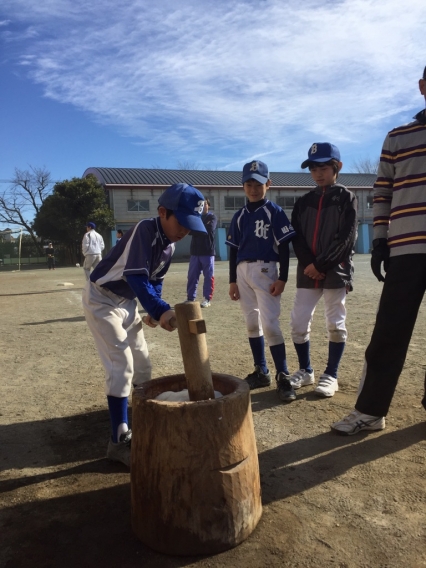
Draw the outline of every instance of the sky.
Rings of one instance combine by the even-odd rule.
[[[185,164],[198,169],[237,170],[255,157],[267,163],[271,171],[299,172],[311,143],[326,141],[336,144],[341,151],[344,172],[350,172],[357,161],[378,158],[384,138],[389,129],[409,121],[426,104],[417,87],[426,62],[426,0],[257,0],[122,0],[1,0],[0,13],[0,190],[5,190],[16,168],[45,167],[56,181],[82,176],[87,167],[180,168]]]

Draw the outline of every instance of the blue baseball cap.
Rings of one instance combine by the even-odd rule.
[[[265,184],[269,179],[269,175],[268,166],[264,162],[255,160],[244,165],[243,169],[242,178],[242,182],[243,184],[250,179],[254,179],[260,183]]]
[[[205,199],[201,192],[194,187],[184,183],[179,183],[171,186],[162,193],[158,200],[159,204],[167,209],[172,210],[179,223],[186,228],[192,231],[207,233],[206,229],[201,219]]]
[[[308,152],[308,159],[301,164],[301,168],[304,169],[309,166],[309,162],[316,162],[318,163],[327,162],[334,159],[340,162],[340,153],[337,147],[330,143],[313,143]]]
[[[88,222],[86,225],[86,227],[91,227],[89,228],[94,229],[96,228],[96,224],[92,222]]]

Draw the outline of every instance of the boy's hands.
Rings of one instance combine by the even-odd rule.
[[[162,314],[158,323],[164,329],[168,331],[173,331],[177,328],[176,325],[176,315],[174,310],[168,310]]]
[[[143,315],[142,321],[148,326],[152,328],[158,327],[157,326],[159,322],[155,320],[148,314],[144,316]]]
[[[229,291],[229,295],[232,301],[236,301],[240,298],[238,286],[236,283],[231,283],[230,286]]]
[[[270,285],[270,292],[272,296],[279,296],[284,290],[286,282],[285,282],[281,280],[276,281]]]
[[[160,318],[160,321],[158,321],[153,318],[148,314],[142,317],[142,321],[148,326],[152,328],[156,328],[159,325],[164,329],[168,331],[174,331],[177,327],[176,320],[176,316],[174,310],[169,310],[164,312]]]
[[[326,277],[324,273],[320,273],[315,267],[313,263],[311,263],[305,268],[304,273],[307,276],[313,279],[318,280],[322,280]]]

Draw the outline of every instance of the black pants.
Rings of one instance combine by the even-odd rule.
[[[48,264],[48,268],[51,269],[55,267],[55,261],[54,257],[48,257],[47,260]]]
[[[389,264],[384,283],[375,325],[370,343],[365,354],[367,367],[364,385],[354,408],[363,413],[375,416],[386,416],[388,412],[400,374],[402,370],[418,313],[426,288],[426,254],[413,254],[390,258]],[[422,402],[426,406],[426,395]]]

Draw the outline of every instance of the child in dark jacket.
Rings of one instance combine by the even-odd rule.
[[[345,299],[348,291],[352,290],[353,270],[352,254],[357,232],[356,197],[345,187],[335,182],[342,165],[338,148],[330,143],[314,143],[309,150],[308,157],[301,166],[304,170],[307,166],[317,186],[296,202],[292,215],[292,225],[296,232],[293,245],[298,261],[297,270],[297,289],[291,317],[291,325],[292,337],[299,360],[299,370],[292,375],[290,381],[295,389],[315,383],[314,373],[310,360],[310,331],[314,313],[321,296],[324,296],[325,315],[329,341],[329,354],[326,369],[319,379],[315,394],[321,397],[332,397],[338,389],[337,371],[344,349],[347,336]]]

